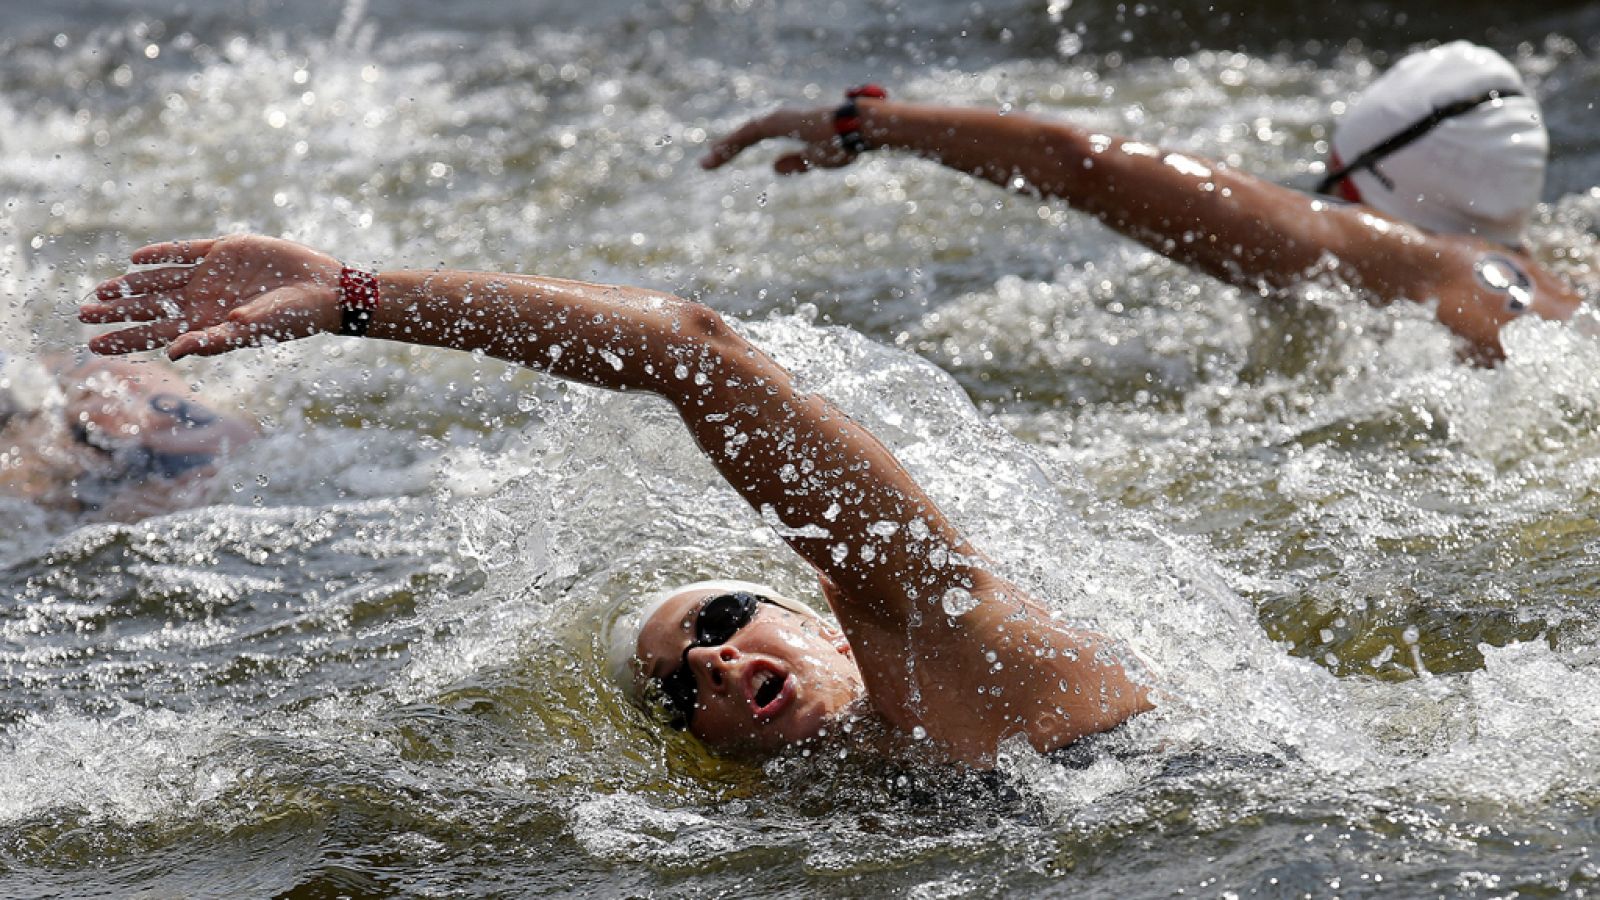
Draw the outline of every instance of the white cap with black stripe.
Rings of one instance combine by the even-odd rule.
[[[1350,166],[1344,178],[1358,196],[1351,197],[1384,213],[1431,231],[1474,235],[1515,246],[1541,195],[1550,143],[1537,100],[1530,96],[1516,67],[1495,51],[1461,40],[1404,57],[1362,93],[1337,125],[1333,140],[1336,165]],[[1427,129],[1385,152],[1395,139],[1431,121]]]

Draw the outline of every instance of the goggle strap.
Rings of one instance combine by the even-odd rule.
[[[1436,108],[1427,116],[1363,153],[1352,162],[1326,175],[1316,186],[1316,193],[1328,193],[1333,186],[1356,171],[1367,168],[1390,191],[1394,191],[1394,183],[1376,168],[1377,163],[1424,136],[1446,120],[1468,113],[1487,103],[1510,97],[1523,96],[1523,92],[1516,89],[1496,89],[1477,96]]]

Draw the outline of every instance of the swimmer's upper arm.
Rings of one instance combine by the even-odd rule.
[[[1525,254],[1482,240],[1463,236],[1431,234],[1357,204],[1338,208],[1321,223],[1336,274],[1380,304],[1401,300],[1436,304],[1436,319],[1469,344],[1470,354],[1477,362],[1492,363],[1504,356],[1499,333],[1507,323],[1526,314],[1565,322],[1583,302],[1572,287],[1528,259]]]
[[[1076,153],[1061,153],[1067,170],[1074,168],[1069,160],[1081,156],[1086,167],[1046,182],[1048,194],[1061,197],[1121,233],[1174,260],[1193,267],[1224,282],[1253,290],[1286,290],[1297,286],[1332,261],[1337,267],[1385,256],[1385,269],[1395,260],[1394,246],[1408,235],[1383,233],[1393,222],[1327,197],[1314,196],[1235,169],[1224,164],[1130,140],[1092,135],[1062,126],[1056,139]],[[1415,258],[1415,252],[1400,252],[1401,259]]]
[[[716,363],[703,386],[686,378],[671,396],[698,443],[728,481],[829,582],[828,599],[847,636],[874,707],[902,731],[920,728],[955,758],[976,764],[990,760],[1000,740],[1017,733],[1043,751],[1112,727],[1150,706],[1145,688],[1132,682],[1103,637],[1064,625],[1022,591],[995,574],[884,445],[827,399],[800,391],[786,371],[734,333],[708,327],[699,338]]]
[[[713,329],[700,337],[715,365],[702,384],[688,378],[669,385],[667,392],[702,450],[727,480],[787,543],[837,586],[836,597],[848,598],[847,608],[836,609],[842,619],[871,619],[897,628],[910,617],[917,596],[935,596],[964,577],[962,561],[976,554],[887,447],[828,399],[799,389],[787,371],[730,329]]]
[[[1511,320],[1527,315],[1559,321],[1569,320],[1582,304],[1582,299],[1571,286],[1518,253],[1478,242],[1457,241],[1451,252],[1440,254],[1433,297],[1437,299],[1437,320],[1471,343],[1479,362],[1493,363],[1503,357],[1499,331]]]

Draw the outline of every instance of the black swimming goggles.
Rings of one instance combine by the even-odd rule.
[[[712,596],[700,606],[694,621],[694,638],[684,650],[680,665],[669,673],[655,680],[661,702],[669,715],[668,724],[679,731],[687,728],[698,703],[697,682],[688,660],[688,654],[693,649],[724,644],[753,619],[760,604],[782,605],[768,598],[742,591]]]
[[[1445,121],[1471,112],[1485,104],[1509,97],[1522,96],[1522,91],[1513,88],[1489,90],[1480,95],[1437,108],[1423,119],[1382,141],[1349,163],[1329,172],[1315,187],[1316,194],[1329,194],[1338,183],[1357,171],[1367,169],[1387,190],[1394,191],[1394,182],[1376,168],[1376,164],[1426,135]]]

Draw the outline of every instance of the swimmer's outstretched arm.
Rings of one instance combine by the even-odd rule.
[[[858,99],[862,135],[872,147],[909,152],[1010,189],[1062,200],[1160,253],[1233,285],[1271,291],[1292,287],[1325,270],[1381,301],[1439,299],[1439,321],[1491,356],[1499,352],[1498,328],[1519,313],[1507,308],[1506,297],[1473,282],[1473,264],[1486,243],[1442,240],[1362,207],[1320,199],[1207,160],[1025,114]],[[845,165],[853,159],[837,146],[831,109],[812,110],[781,110],[752,120],[712,145],[700,164],[709,169],[720,167],[749,147],[774,137],[801,140],[806,146],[777,160],[775,167],[782,175]],[[1549,318],[1569,318],[1578,298],[1557,280],[1537,270],[1532,275],[1541,281],[1531,312]]]
[[[879,713],[908,733],[920,727],[955,759],[984,762],[1006,735],[1021,734],[1042,750],[1111,728],[1149,706],[1145,689],[1133,682],[1097,635],[1064,626],[1017,588],[995,575],[886,448],[826,399],[798,389],[788,373],[704,306],[658,292],[540,277],[444,270],[379,273],[381,303],[367,336],[485,353],[585,384],[660,394],[676,407],[696,441],[726,479],[832,586],[828,593]],[[133,263],[169,265],[125,275],[102,284],[79,312],[84,322],[146,322],[94,338],[91,349],[112,355],[166,346],[173,359],[338,331],[341,321],[338,260],[307,248],[267,237],[239,237],[157,245],[135,252]],[[961,616],[947,615],[941,601],[950,590],[971,593],[978,606]]]

